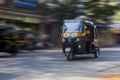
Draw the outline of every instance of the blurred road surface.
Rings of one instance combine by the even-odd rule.
[[[74,61],[67,61],[65,57],[62,53],[62,51],[61,49],[43,50],[37,50],[34,52],[29,52],[19,53],[17,56],[13,57],[9,56],[8,54],[2,53],[0,55],[0,80],[110,80],[108,79],[101,79],[105,76],[112,75],[119,75],[119,79],[118,77],[116,80],[120,80],[120,51],[120,47],[112,47],[108,48],[101,48],[101,54],[99,58],[94,58],[93,55],[78,55]]]

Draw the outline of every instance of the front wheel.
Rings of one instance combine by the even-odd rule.
[[[67,57],[67,61],[69,61],[74,60],[72,59],[76,56],[71,52],[69,52],[67,56],[65,57]]]

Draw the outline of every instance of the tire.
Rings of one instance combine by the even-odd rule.
[[[98,58],[100,54],[100,52],[99,48],[96,48],[94,55],[95,58]]]
[[[72,61],[75,56],[72,52],[69,52],[67,56],[67,61]]]

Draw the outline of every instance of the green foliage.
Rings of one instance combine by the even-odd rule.
[[[80,4],[80,1],[78,0],[64,0],[61,2],[60,2],[56,0],[53,1],[55,1],[58,6],[59,4],[59,7],[57,7],[51,10],[51,13],[54,14],[54,17],[57,18],[60,22],[64,20],[65,19],[71,19],[77,17],[79,15],[81,15],[77,12],[80,8],[79,9],[76,5]]]
[[[116,12],[115,16],[114,17],[115,22],[116,21],[120,21],[120,11]]]
[[[114,15],[116,10],[118,10],[118,5],[114,5],[114,6],[109,4],[107,0],[106,1],[96,0],[89,0],[89,1],[84,3],[85,7],[84,9],[88,11],[89,12],[85,14],[87,15],[91,18],[93,18],[101,20],[105,22],[110,22],[111,21],[110,17]],[[93,14],[88,14],[91,13]]]
[[[83,13],[79,12],[79,10],[83,10],[87,12],[83,14],[87,15],[89,18],[95,18],[93,19],[100,20],[106,22],[107,22],[111,21],[110,16],[113,16],[114,15],[116,10],[118,10],[118,5],[110,5],[108,0],[89,0],[85,2],[80,2],[83,0],[51,0],[51,2],[59,6],[59,7],[52,9],[51,10],[51,14],[54,14],[54,17],[60,21],[60,22],[64,20],[65,19],[70,19],[74,18],[78,16],[81,16],[82,14]],[[77,5],[82,5],[80,4],[84,5],[83,9],[82,7],[78,7]]]

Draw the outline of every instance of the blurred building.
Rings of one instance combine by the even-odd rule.
[[[0,0],[0,23],[6,23],[6,22],[12,25],[15,25],[13,26],[17,29],[27,29],[34,30],[38,32],[43,32],[41,28],[46,25],[44,24],[47,23],[48,15],[46,10],[46,6],[43,4],[38,3],[36,0],[8,0],[10,1],[6,0]]]
[[[56,42],[57,34],[58,36],[57,32],[59,31],[57,27],[56,28],[56,24],[52,24],[56,21],[52,18],[54,17],[50,17],[51,15],[50,16],[48,9],[46,8],[50,6],[48,6],[40,0],[8,0],[10,1],[6,0],[0,0],[0,23],[4,23],[6,24],[13,25],[15,29],[22,29],[33,30],[38,33],[39,36],[41,37],[45,35],[49,35],[50,38],[49,39],[54,42]]]
[[[120,44],[120,21],[116,21],[109,25],[110,27],[110,29],[108,31],[113,34],[115,35],[116,43],[116,44]]]
[[[44,33],[45,31],[45,34],[49,35],[49,38],[47,39],[51,39],[49,40],[57,45],[59,43],[58,40],[59,38],[60,40],[61,30],[61,25],[60,27],[58,19],[53,16],[56,14],[52,14],[51,11],[49,11],[50,10],[54,9],[60,6],[54,3],[51,3],[52,0],[38,0],[39,2],[45,4],[46,5],[48,9],[48,16],[49,14],[48,22],[49,22],[47,26],[45,27],[44,31],[45,29]]]
[[[109,31],[111,29],[109,25],[110,24],[103,23],[99,23],[101,24],[97,24],[98,32],[98,36],[99,42],[100,44],[98,45],[103,46],[110,46],[118,44],[116,42],[116,35],[113,33]]]

